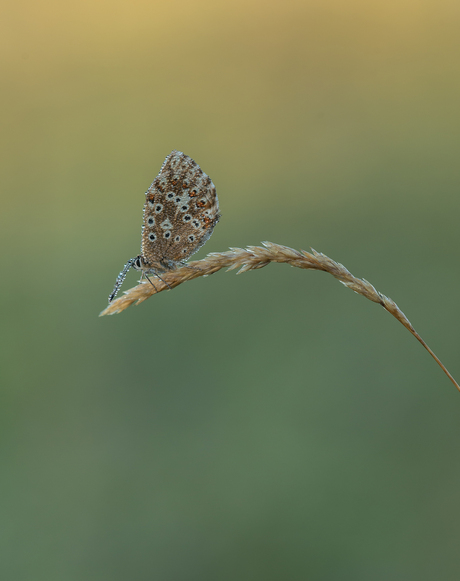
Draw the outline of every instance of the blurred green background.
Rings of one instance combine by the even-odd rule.
[[[62,581],[189,580],[459,580],[460,394],[412,336],[384,310],[344,288],[329,275],[276,265],[239,276],[224,272],[183,285],[113,317],[98,318],[124,262],[138,253],[144,193],[173,147],[193,157],[215,181],[223,217],[210,240],[198,255],[268,241],[326,253],[394,299],[456,378],[460,379],[459,343],[460,87],[460,3],[449,0],[348,0],[133,1],[84,0],[80,2],[9,0],[3,3],[0,34],[2,170],[2,253],[0,578],[7,580]],[[138,277],[132,271],[123,289],[134,285]]]

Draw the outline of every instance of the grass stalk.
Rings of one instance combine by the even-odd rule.
[[[430,354],[460,392],[460,386],[435,354],[415,330],[411,323],[393,300],[380,293],[368,281],[354,277],[343,265],[312,249],[311,253],[302,250],[298,251],[285,246],[269,242],[262,242],[263,246],[250,246],[244,249],[232,247],[229,251],[209,254],[202,260],[189,262],[188,265],[173,271],[169,271],[161,275],[163,280],[155,279],[155,289],[148,281],[144,281],[136,286],[124,292],[124,295],[115,300],[105,309],[101,312],[100,316],[116,314],[121,312],[134,303],[139,304],[151,296],[169,288],[173,288],[187,281],[203,276],[211,275],[223,268],[230,270],[239,268],[238,274],[267,266],[270,262],[286,263],[299,268],[328,272],[343,284],[355,292],[380,305],[398,320],[423,346]]]

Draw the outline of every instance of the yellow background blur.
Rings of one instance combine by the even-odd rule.
[[[183,285],[114,317],[97,318],[125,261],[138,253],[144,193],[173,147],[193,157],[216,184],[223,218],[200,254],[268,241],[324,252],[393,298],[459,381],[460,165],[460,2],[452,0],[185,1],[8,1],[2,4],[0,31],[1,99],[1,210],[2,272],[0,516],[0,578],[7,580],[59,581],[194,580],[459,580],[460,395],[414,338],[387,313],[341,286],[330,276],[277,265],[239,276],[224,272]],[[123,289],[135,284],[136,274],[130,273]]]

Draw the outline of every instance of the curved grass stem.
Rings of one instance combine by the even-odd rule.
[[[410,322],[394,301],[377,291],[368,281],[354,277],[343,265],[312,249],[311,253],[302,250],[298,251],[288,247],[270,242],[262,242],[263,246],[250,246],[244,249],[238,248],[232,248],[228,251],[219,253],[210,253],[203,260],[191,262],[179,269],[162,274],[162,280],[156,281],[156,288],[146,282],[140,284],[128,290],[99,314],[101,316],[119,313],[134,303],[139,304],[151,296],[169,288],[171,289],[189,280],[214,273],[223,268],[230,270],[240,268],[237,274],[267,266],[271,262],[286,263],[299,268],[324,271],[329,273],[353,291],[380,305],[405,326],[430,354],[460,392],[460,386],[439,359],[418,334]]]

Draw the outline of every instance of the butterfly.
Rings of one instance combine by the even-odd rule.
[[[141,280],[144,276],[154,286],[148,275],[154,275],[162,280],[160,274],[173,270],[184,265],[186,260],[201,248],[210,237],[220,218],[218,198],[215,187],[209,176],[205,174],[193,159],[181,152],[173,150],[165,159],[159,173],[147,191],[143,214],[141,253],[127,262],[118,276],[113,290],[109,297],[109,303],[115,298],[130,268],[141,272]]]

